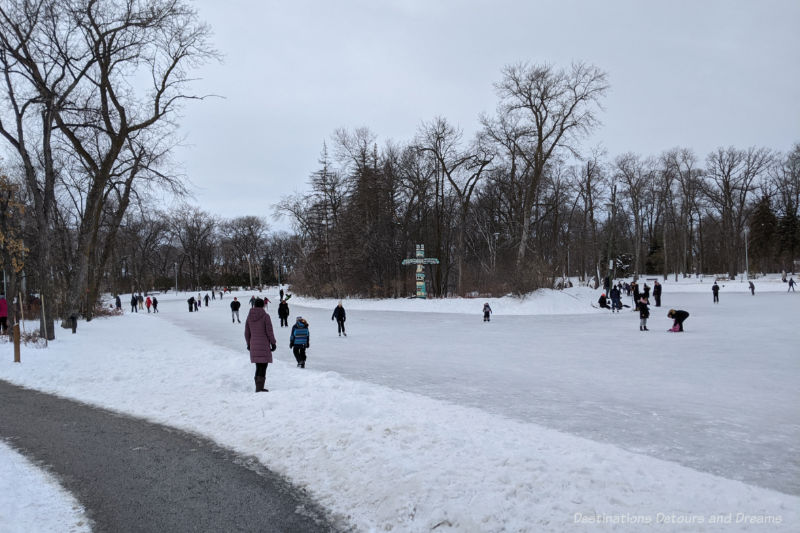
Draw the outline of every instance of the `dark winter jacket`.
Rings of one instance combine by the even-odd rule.
[[[271,346],[275,346],[276,342],[270,317],[262,307],[255,307],[250,310],[245,323],[245,339],[250,352],[250,359],[252,363],[273,363]]]
[[[662,286],[659,282],[657,285],[656,283],[653,289],[653,296],[656,297],[660,296],[662,292]]]
[[[293,325],[290,337],[290,348],[297,346],[305,346],[306,348],[310,348],[310,333],[308,327],[308,322],[301,317],[298,317],[297,322]]]
[[[340,305],[338,305],[334,310],[332,315],[332,319],[337,319],[335,320],[340,321],[344,322],[346,319],[346,313],[344,308]]]
[[[712,291],[715,295],[718,294],[719,290],[720,290],[718,285],[715,283],[712,287]]]
[[[241,304],[242,303],[237,300],[235,300],[231,302],[230,307],[232,311],[238,311],[240,308]]]
[[[618,288],[614,287],[611,291],[610,295],[612,302],[616,303],[620,301],[621,296],[620,291]]]
[[[279,305],[278,306],[278,316],[281,318],[288,318],[288,317],[290,313],[288,305],[285,301],[281,301]]]
[[[690,316],[689,313],[683,310],[672,310],[668,313],[668,317],[673,319],[680,324],[681,324]]]
[[[599,306],[603,308],[607,308],[608,307],[607,298],[605,295],[606,294],[602,294],[598,301]]]
[[[645,300],[640,300],[638,306],[639,311],[640,315],[640,318],[645,319],[649,318],[649,307]]]

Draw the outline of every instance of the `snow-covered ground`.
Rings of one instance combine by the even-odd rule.
[[[800,399],[797,333],[799,298],[778,281],[756,281],[756,296],[750,296],[745,283],[725,282],[718,305],[711,304],[710,280],[664,283],[663,308],[651,308],[650,332],[638,332],[638,314],[628,311],[615,315],[591,307],[600,292],[581,288],[540,292],[522,301],[510,298],[488,300],[495,312],[490,323],[481,322],[482,300],[346,300],[348,337],[338,337],[330,317],[335,301],[291,298],[291,313],[309,318],[312,342],[306,370],[296,369],[288,344],[289,328],[279,329],[276,316],[277,288],[266,292],[280,346],[267,373],[268,394],[253,394],[253,369],[245,349],[242,324],[231,324],[228,295],[196,313],[187,313],[184,294],[159,296],[161,314],[138,313],[80,324],[78,336],[64,331],[48,350],[24,349],[22,364],[14,365],[9,344],[0,344],[0,378],[77,399],[200,433],[244,454],[251,455],[308,490],[329,509],[363,531],[549,531],[611,529],[673,531],[795,531],[800,529]],[[672,307],[690,311],[685,334],[670,334],[666,312]],[[239,293],[245,319],[250,293]]]
[[[55,478],[32,463],[0,439],[0,532],[7,533],[56,531],[74,533],[83,533],[91,530],[83,509],[73,497],[61,487]]]

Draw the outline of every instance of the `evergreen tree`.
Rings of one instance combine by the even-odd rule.
[[[775,271],[777,267],[778,237],[778,219],[773,210],[771,201],[768,195],[763,195],[755,206],[750,217],[749,227],[750,227],[748,244],[750,253],[750,260],[755,270],[766,271]]]

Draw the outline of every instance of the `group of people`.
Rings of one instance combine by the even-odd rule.
[[[639,327],[640,331],[649,331],[647,324],[650,314],[650,301],[651,287],[645,282],[641,290],[637,281],[626,283],[619,282],[608,290],[610,284],[606,278],[606,289],[610,294],[610,299],[604,291],[598,300],[599,307],[609,309],[613,312],[620,312],[624,306],[621,296],[624,291],[628,296],[632,295],[634,310],[639,312],[640,323]],[[666,316],[674,320],[673,327],[667,331],[676,332],[683,332],[683,323],[689,315],[687,311],[671,309]],[[661,306],[662,285],[655,279],[652,294],[657,308]]]
[[[277,348],[277,343],[273,328],[271,319],[265,308],[267,300],[259,297],[253,299],[253,303],[246,319],[244,335],[251,362],[256,365],[254,380],[255,384],[255,392],[269,392],[265,387],[267,365],[273,362],[272,354]],[[310,347],[310,333],[308,320],[299,315],[291,329],[289,340],[289,347],[292,351],[297,363],[297,368],[304,368],[307,360],[307,351]],[[333,312],[331,319],[336,321],[339,336],[346,335],[345,328],[346,312],[340,300]],[[281,289],[281,302],[278,307],[278,313],[281,323],[281,327],[288,326],[288,319],[289,311],[287,301],[288,297],[284,298]],[[240,303],[235,296],[231,306],[233,317],[238,321],[238,311],[240,307]]]
[[[145,308],[149,314],[151,312],[158,313],[158,299],[154,296],[148,296],[145,298],[140,292],[138,295],[132,293],[130,302],[131,308],[131,312],[137,312]],[[121,310],[122,304],[120,297],[116,294],[115,301],[116,308]]]

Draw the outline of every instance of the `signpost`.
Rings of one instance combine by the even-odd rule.
[[[415,258],[411,259],[406,259],[402,261],[402,265],[416,265],[416,298],[426,299],[426,288],[424,266],[426,264],[440,264],[439,260],[435,258],[425,258],[424,244],[417,244],[416,249]]]

